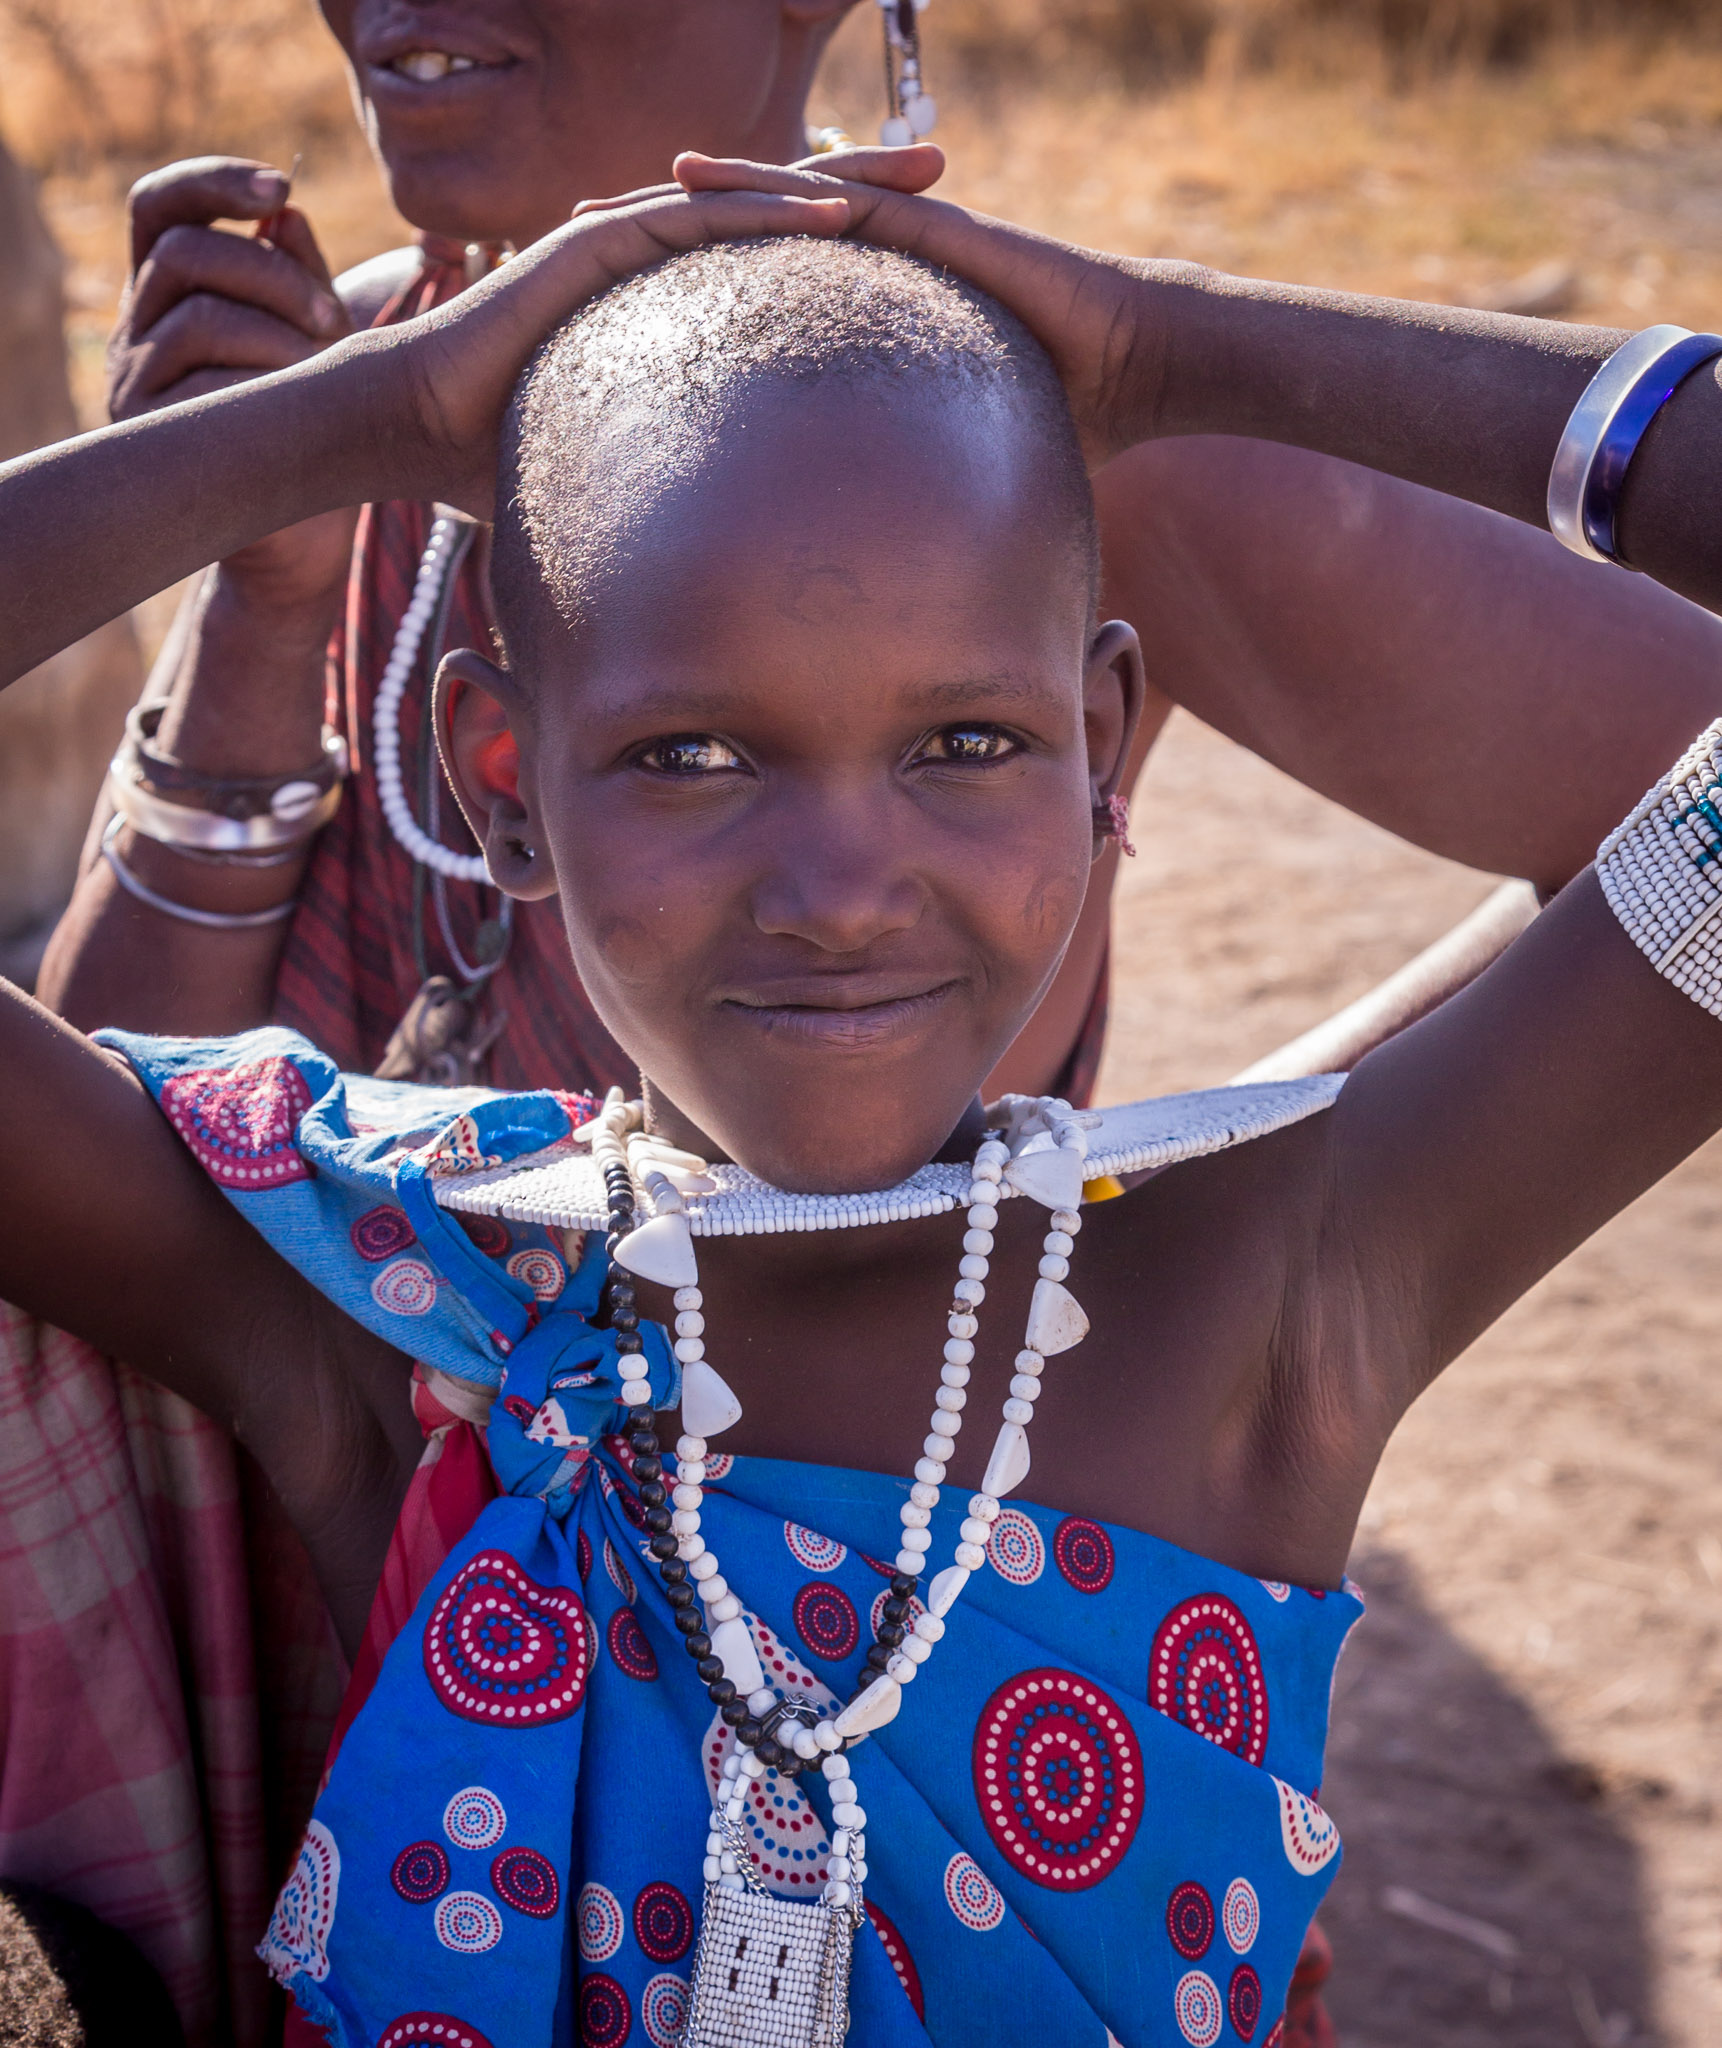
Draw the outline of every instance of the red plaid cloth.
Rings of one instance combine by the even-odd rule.
[[[307,1816],[345,1672],[300,1546],[226,1434],[180,1401],[69,1337],[0,1304],[0,1872],[75,1900],[131,1936],[165,1980],[194,2048],[257,2048],[274,2034],[273,2000],[252,1950],[266,1924],[281,1866]]]

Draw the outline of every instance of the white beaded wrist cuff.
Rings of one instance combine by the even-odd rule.
[[[1596,866],[1604,895],[1623,928],[1659,973],[1715,1017],[1722,1018],[1722,720],[1704,731],[1669,775],[1659,781],[1599,849]]]

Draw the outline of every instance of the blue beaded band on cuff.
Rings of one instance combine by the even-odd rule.
[[[1670,324],[1648,328],[1622,345],[1597,372],[1569,418],[1551,468],[1547,499],[1549,529],[1570,551],[1595,561],[1620,562],[1616,517],[1619,498],[1630,465],[1645,432],[1680,384],[1696,369],[1722,354],[1722,336],[1695,333]]]

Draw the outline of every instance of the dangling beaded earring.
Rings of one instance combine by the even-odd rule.
[[[1122,854],[1128,857],[1135,857],[1137,852],[1129,837],[1129,807],[1127,799],[1114,793],[1105,804],[1094,808],[1094,826],[1098,838],[1116,840]]]
[[[887,116],[879,133],[882,144],[898,148],[930,134],[936,124],[937,104],[925,90],[921,74],[921,55],[918,17],[928,0],[878,0],[884,21]]]

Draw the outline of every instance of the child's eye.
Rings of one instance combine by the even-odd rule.
[[[692,777],[742,766],[739,756],[721,740],[707,734],[680,734],[653,741],[636,756],[640,765],[660,774]]]
[[[959,764],[988,764],[1002,760],[1020,751],[1019,743],[1001,727],[979,724],[962,724],[947,727],[929,735],[918,750],[918,759]]]

